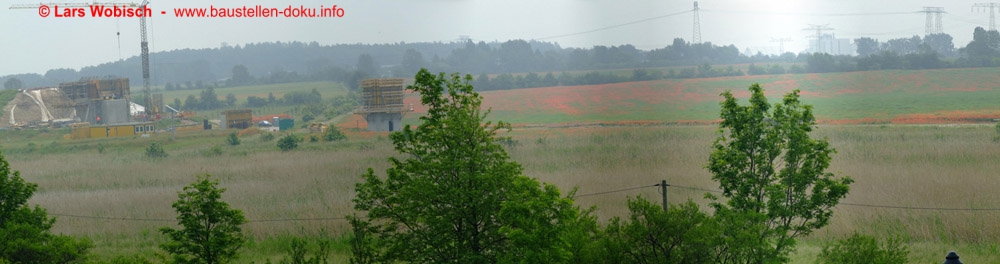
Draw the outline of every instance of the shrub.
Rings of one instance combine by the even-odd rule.
[[[318,142],[319,140],[319,136],[315,135],[310,135],[309,137],[309,141],[312,142]]]
[[[208,149],[203,152],[203,155],[207,157],[220,156],[224,153],[223,152],[221,145],[216,145]]]
[[[164,158],[168,156],[168,155],[160,144],[156,142],[153,142],[146,150],[146,156],[150,158]]]
[[[235,132],[233,132],[226,137],[226,143],[229,145],[233,146],[240,145],[240,143],[241,143],[237,133]]]
[[[292,134],[288,134],[280,139],[278,142],[278,147],[284,152],[288,151],[293,150],[298,147],[298,143],[303,141],[302,137]]]
[[[664,212],[662,207],[640,197],[628,200],[629,215],[627,219],[612,218],[604,233],[605,237],[601,240],[599,254],[603,260],[597,262],[648,263],[717,263],[721,261],[715,259],[716,247],[720,245],[718,238],[721,234],[720,226],[713,218],[700,211],[698,205],[690,201],[686,203],[674,205]]]
[[[263,133],[260,138],[262,142],[269,142],[273,140],[274,140],[275,136],[274,137],[273,133],[267,132],[268,133]]]
[[[329,255],[331,251],[332,241],[324,238],[318,241],[318,250],[314,253],[312,258],[305,257],[309,250],[309,244],[305,239],[299,238],[293,238],[291,241],[291,246],[288,251],[289,256],[282,259],[278,264],[327,264]]]
[[[832,244],[824,246],[816,262],[824,264],[829,263],[847,264],[862,263],[870,264],[895,263],[907,263],[909,251],[906,246],[901,243],[900,239],[891,237],[884,241],[880,241],[874,237],[856,233],[845,239],[839,240]]]
[[[29,206],[28,202],[38,188],[37,184],[25,181],[18,170],[11,170],[10,165],[2,155],[0,155],[0,263],[74,263],[84,260],[88,251],[93,245],[92,241],[53,233],[51,229],[55,223],[56,218],[50,218],[45,209],[38,206]]]
[[[323,137],[322,137],[324,141],[332,141],[343,140],[347,138],[346,135],[334,126],[331,125],[323,135]]]

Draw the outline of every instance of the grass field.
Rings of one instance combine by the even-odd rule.
[[[246,98],[250,96],[254,96],[267,99],[269,93],[273,93],[276,98],[282,98],[285,93],[294,92],[311,92],[313,88],[318,91],[324,100],[348,93],[348,88],[337,82],[306,82],[302,83],[291,83],[267,85],[260,85],[216,88],[215,91],[220,101],[224,101],[227,94],[232,93],[237,99],[236,106],[206,111],[201,111],[195,110],[199,116],[207,117],[209,119],[217,119],[220,112],[231,109],[240,108],[245,108]],[[181,99],[182,104],[188,95],[193,95],[200,99],[201,90],[176,90],[163,92],[165,103],[171,104],[175,98]],[[254,115],[260,115],[290,113],[294,112],[295,106],[283,105],[271,105],[254,109]],[[179,109],[183,111],[187,109]]]
[[[946,252],[956,249],[967,263],[1000,263],[1000,211],[979,209],[1000,209],[1000,182],[995,179],[1000,166],[1000,143],[994,142],[995,128],[980,123],[1000,115],[1000,77],[995,69],[960,69],[954,70],[865,72],[815,75],[789,75],[658,81],[592,86],[537,88],[483,93],[486,106],[495,109],[491,118],[516,123],[510,135],[519,143],[508,149],[513,159],[524,166],[526,175],[558,185],[564,192],[576,187],[579,195],[643,187],[639,189],[578,197],[579,206],[597,206],[596,214],[603,220],[626,214],[625,199],[639,194],[658,202],[656,184],[665,179],[670,185],[710,190],[718,189],[705,168],[716,127],[708,124],[717,118],[719,93],[730,88],[743,98],[750,83],[761,82],[774,103],[782,93],[797,88],[803,91],[802,101],[816,106],[816,114],[823,122],[814,135],[828,138],[837,151],[830,170],[856,179],[849,194],[836,209],[831,224],[801,241],[793,263],[812,263],[823,244],[856,231],[881,237],[900,236],[911,246],[911,262],[941,262]],[[155,135],[151,138],[63,140],[66,129],[0,131],[0,150],[27,181],[39,184],[39,190],[29,203],[40,205],[58,219],[53,231],[93,239],[96,258],[103,259],[118,255],[140,254],[150,259],[163,252],[156,247],[166,239],[157,231],[161,226],[175,226],[172,204],[178,192],[202,173],[211,173],[228,190],[222,197],[234,207],[243,210],[249,221],[243,230],[254,239],[244,250],[239,262],[279,260],[292,237],[318,238],[325,235],[337,240],[333,263],[346,263],[348,244],[343,240],[347,226],[342,217],[352,213],[353,186],[369,166],[382,176],[389,163],[385,159],[396,155],[385,133],[363,132],[356,129],[365,125],[357,116],[344,116],[334,119],[352,137],[346,142],[303,142],[300,149],[286,153],[279,152],[274,141],[264,142],[257,136],[244,137],[240,146],[226,146],[223,137],[232,131],[205,131]],[[325,83],[217,89],[220,97],[230,92],[241,96],[266,94],[268,88],[303,91],[316,88],[327,98],[347,91],[341,86]],[[692,200],[704,205],[704,192],[672,187],[667,191],[671,204]],[[143,150],[153,141],[163,143],[169,158],[145,159]],[[425,109],[416,103],[416,94],[406,98],[416,109],[405,118],[412,124]],[[942,208],[959,210],[909,209],[896,207]],[[221,156],[208,150],[220,145]]]
[[[484,106],[493,108],[495,118],[522,124],[582,123],[611,123],[627,121],[640,121],[658,123],[706,123],[718,119],[720,93],[731,89],[737,96],[746,95],[746,88],[753,83],[761,83],[773,103],[778,101],[782,95],[794,89],[802,90],[802,101],[815,106],[815,113],[821,123],[837,124],[884,123],[910,124],[917,123],[984,123],[1000,117],[1000,68],[975,68],[914,71],[879,71],[840,73],[748,76],[701,79],[665,80],[597,85],[552,87],[483,92]],[[419,98],[410,97],[406,104],[417,104],[415,117],[426,110],[418,105]],[[410,118],[408,122],[413,123],[416,119]]]
[[[395,155],[386,137],[357,138],[344,142],[304,142],[303,149],[287,153],[278,152],[273,142],[261,142],[255,137],[244,138],[240,146],[224,146],[222,156],[205,155],[209,147],[223,143],[224,130],[184,134],[172,141],[164,134],[148,139],[62,141],[54,137],[58,131],[41,134],[13,134],[2,146],[14,169],[20,170],[28,181],[39,183],[40,189],[30,203],[41,205],[58,218],[54,231],[88,237],[96,242],[95,253],[102,256],[137,253],[152,256],[164,238],[155,230],[162,226],[171,226],[174,213],[170,206],[177,192],[201,173],[212,173],[228,190],[223,197],[235,208],[243,209],[250,222],[243,227],[257,241],[246,248],[243,260],[277,259],[290,236],[317,237],[324,234],[340,238],[347,225],[339,218],[351,213],[353,185],[369,166],[384,174],[387,157]],[[957,208],[1000,208],[995,172],[1000,170],[1000,144],[992,142],[993,128],[979,125],[946,126],[846,125],[820,127],[816,135],[827,137],[839,151],[830,170],[855,178],[851,193],[843,202],[870,205]],[[649,185],[666,179],[669,184],[713,190],[718,188],[704,168],[715,126],[647,126],[627,127],[521,128],[510,133],[520,144],[509,149],[513,159],[524,165],[526,175],[557,184],[565,191],[575,187],[581,195]],[[830,226],[806,239],[795,259],[808,264],[823,242],[858,231],[872,235],[901,235],[914,246],[913,259],[920,262],[937,261],[949,250],[958,250],[966,260],[982,263],[1000,261],[1000,228],[995,221],[1000,212],[911,210],[840,205]],[[597,206],[600,219],[623,215],[626,197],[640,195],[655,199],[659,197],[654,187],[631,191],[581,197],[576,200],[581,206]],[[668,198],[674,203],[691,199],[704,205],[703,192],[671,187]],[[163,142],[170,157],[162,160],[145,159],[141,154],[150,141]],[[346,257],[346,248],[340,247],[337,257]],[[23,141],[39,142],[33,149]]]

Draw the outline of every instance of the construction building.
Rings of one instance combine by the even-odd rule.
[[[131,122],[130,108],[130,95],[129,80],[125,78],[107,78],[103,79],[84,79],[79,81],[59,84],[59,90],[71,101],[57,106],[61,108],[74,108],[77,116],[82,122],[98,125],[110,125],[123,124]]]
[[[403,100],[404,94],[403,90],[404,86],[404,79],[398,78],[392,78],[390,79],[367,79],[361,81],[362,96],[361,101],[361,108],[357,113],[362,115],[366,119],[368,131],[395,131],[400,129],[403,115],[407,110],[404,105]]]
[[[222,129],[245,129],[251,127],[253,124],[252,109],[237,109],[231,110],[223,111],[220,116]]]
[[[73,139],[99,138],[114,137],[135,136],[145,134],[150,134],[155,131],[152,123],[144,122],[134,122],[136,123],[117,124],[113,125],[93,126],[89,123],[79,123],[70,125],[72,131],[69,136]]]

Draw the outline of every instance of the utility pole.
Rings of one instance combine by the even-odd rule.
[[[975,10],[977,8],[982,8],[982,10],[989,9],[990,18],[990,22],[989,29],[990,30],[992,31],[997,30],[996,23],[995,14],[996,16],[996,9],[1000,8],[1000,3],[977,3],[973,5],[973,9]]]
[[[817,47],[814,53],[819,52],[821,53],[824,52],[823,41],[824,36],[822,33],[827,30],[834,30],[834,28],[831,28],[827,25],[829,24],[821,25],[810,24],[808,28],[802,30],[809,30],[817,32],[814,36],[816,40]]]
[[[923,7],[923,11],[918,11],[926,14],[925,29],[925,36],[927,35],[943,33],[942,18],[942,14],[947,12],[943,11],[943,7]]]
[[[786,53],[784,51],[783,44],[786,42],[790,42],[793,40],[790,38],[784,38],[776,39],[772,38],[771,42],[778,42],[779,44],[779,51],[780,51],[779,55]]]
[[[667,188],[670,185],[668,185],[665,180],[661,180],[661,182],[662,183],[654,185],[660,187],[660,191],[662,198],[662,206],[665,212],[668,208],[667,192]]]
[[[697,44],[697,43],[701,43],[701,35],[700,24],[699,11],[700,9],[697,1],[694,1],[693,14],[693,32],[692,43]]]

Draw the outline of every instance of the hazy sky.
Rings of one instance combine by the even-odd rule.
[[[150,39],[152,52],[180,49],[215,48],[225,42],[231,45],[270,41],[315,41],[321,44],[455,41],[463,34],[477,41],[504,41],[512,39],[542,39],[556,42],[565,47],[632,44],[643,50],[665,47],[675,38],[692,39],[693,12],[662,17],[692,9],[693,1],[657,0],[514,0],[500,1],[456,0],[424,1],[355,0],[335,1],[297,0],[287,1],[253,0],[154,0],[149,4],[154,13],[150,21]],[[917,12],[925,6],[943,7],[947,14],[943,16],[944,31],[954,36],[956,47],[969,43],[974,26],[988,27],[989,15],[987,11],[973,10],[972,5],[987,0],[835,0],[700,0],[701,40],[721,44],[735,44],[741,52],[748,48],[754,51],[778,52],[778,43],[770,41],[775,38],[790,38],[794,41],[785,44],[785,51],[798,52],[808,47],[808,37],[816,32],[802,30],[810,24],[828,24],[839,38],[873,37],[882,40],[924,34],[925,15]],[[52,68],[79,68],[136,56],[139,52],[138,18],[93,18],[88,11],[84,18],[41,17],[37,9],[6,9],[12,4],[38,4],[38,0],[3,0],[0,12],[0,76],[18,73],[41,73]],[[344,18],[185,18],[173,16],[173,8],[252,7],[257,5],[282,9],[289,6],[313,8],[335,5],[344,9]],[[552,38],[547,38],[631,23],[635,23],[593,32]],[[129,1],[99,1],[124,3]]]

